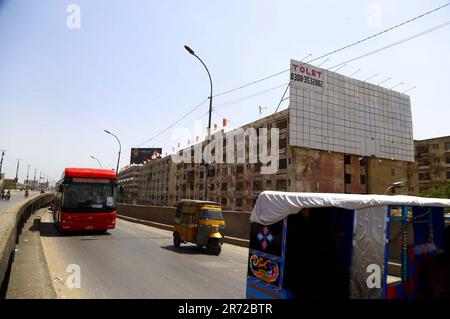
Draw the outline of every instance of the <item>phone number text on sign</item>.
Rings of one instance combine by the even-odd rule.
[[[306,84],[310,84],[318,87],[323,88],[323,81],[299,74],[291,73],[291,77],[290,75],[291,81],[298,81]]]

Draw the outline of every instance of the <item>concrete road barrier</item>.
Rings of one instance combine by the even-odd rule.
[[[170,229],[166,226],[173,226],[176,208],[175,207],[159,206],[136,205],[126,204],[117,204],[117,211],[118,217],[124,216],[129,218],[127,220],[131,219],[150,222],[156,225],[164,225],[159,228]],[[248,243],[250,234],[250,220],[249,222],[250,213],[246,212],[230,211],[222,211],[226,226],[224,232],[224,241],[241,246],[248,247]]]
[[[40,208],[48,205],[53,201],[54,195],[51,193],[45,193],[30,199],[25,200],[10,207],[0,213],[0,293],[0,297],[4,295],[6,286],[8,279],[7,277],[10,266],[13,260],[15,245],[18,243],[22,228],[24,224],[31,215],[33,213]]]

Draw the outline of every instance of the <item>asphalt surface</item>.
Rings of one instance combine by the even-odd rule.
[[[30,192],[28,198],[25,198],[23,190],[22,192],[11,192],[11,196],[10,200],[0,200],[0,213],[9,207],[14,205],[19,202],[36,196],[40,194],[39,190],[35,192]]]
[[[132,223],[118,219],[116,229],[110,231],[106,234],[85,234],[61,235],[54,226],[51,214],[46,212],[41,219],[40,232],[42,245],[52,281],[58,298],[186,298],[215,298],[219,299],[238,298],[245,298],[247,249],[242,247],[227,244],[223,244],[221,256],[208,255],[202,250],[191,244],[185,244],[177,250],[172,245],[172,232],[139,224]],[[74,270],[73,264],[80,266],[80,288],[68,288],[78,281],[70,271]]]

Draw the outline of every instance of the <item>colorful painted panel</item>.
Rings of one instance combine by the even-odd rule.
[[[282,237],[283,221],[267,226],[256,223],[252,223],[251,225],[250,244],[250,248],[261,252],[270,254],[276,256],[282,256]]]
[[[281,262],[268,258],[259,255],[255,253],[255,254],[250,255],[249,260],[249,274],[263,281],[271,284],[278,287],[279,286],[280,274],[282,270],[281,266]]]

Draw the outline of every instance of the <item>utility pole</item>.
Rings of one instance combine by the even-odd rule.
[[[16,174],[15,180],[17,184],[18,181],[18,177],[19,165],[21,159],[17,159],[17,163]]]
[[[27,164],[27,171],[26,184],[27,189],[29,185],[29,170],[31,165],[29,164]]]
[[[213,84],[211,76],[209,71],[206,65],[202,60],[202,59],[195,54],[195,53],[189,46],[185,45],[184,47],[188,52],[199,60],[206,70],[207,73],[209,78],[210,84],[209,108],[208,128],[207,129],[207,142],[210,142],[211,138],[211,122],[212,110],[213,88]],[[205,167],[204,186],[204,200],[208,200],[208,183],[209,165],[206,163],[204,163]]]
[[[1,171],[2,173],[2,168],[4,155],[6,151],[7,150],[0,150],[2,154],[1,153],[0,168],[0,179],[2,179],[2,175]]]
[[[104,132],[113,136],[118,141],[119,145],[118,159],[117,162],[116,173],[118,176],[119,171],[119,167],[121,152],[121,143],[118,137],[114,134],[107,130],[104,130]]]
[[[37,170],[35,167],[34,172],[33,187],[34,191],[36,188],[36,174]]]

